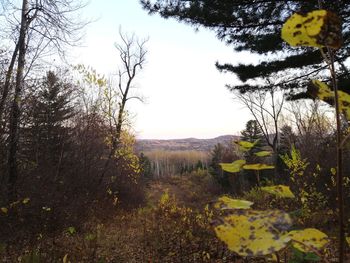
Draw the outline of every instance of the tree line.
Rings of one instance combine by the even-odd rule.
[[[0,187],[1,226],[0,235],[15,240],[22,228],[37,233],[43,231],[51,232],[75,222],[79,222],[94,209],[103,209],[103,204],[131,206],[143,202],[144,164],[132,149],[136,138],[130,131],[128,103],[131,99],[143,100],[135,92],[135,81],[146,60],[147,51],[146,47],[147,39],[140,39],[135,34],[119,33],[119,39],[116,45],[116,58],[119,62],[116,77],[108,78],[96,72],[93,68],[82,65],[67,66],[63,63],[58,67],[44,61],[48,54],[66,59],[65,53],[71,47],[79,44],[84,26],[90,22],[76,19],[86,4],[82,2],[70,0],[49,1],[45,0],[22,0],[19,4],[4,0],[1,4],[1,14],[8,29],[4,33],[0,42],[3,47],[0,57],[1,64],[0,81]]]

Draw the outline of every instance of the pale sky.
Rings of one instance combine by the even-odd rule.
[[[118,55],[114,45],[118,40],[118,30],[120,25],[124,32],[134,33],[141,38],[150,37],[146,46],[148,51],[146,64],[136,81],[140,92],[146,99],[145,105],[135,100],[127,109],[135,115],[133,122],[134,130],[138,138],[167,139],[192,137],[201,138],[210,138],[227,134],[238,134],[245,127],[245,123],[251,118],[247,110],[233,100],[233,94],[225,89],[225,84],[237,83],[237,79],[231,74],[224,74],[219,72],[214,65],[216,61],[233,63],[246,62],[253,62],[255,58],[248,53],[242,54],[234,53],[232,47],[226,45],[218,40],[213,32],[201,29],[196,33],[193,27],[178,22],[172,19],[166,20],[156,15],[150,16],[141,7],[138,0],[91,0],[89,6],[83,11],[86,17],[98,18],[98,20],[87,27],[84,46],[75,50],[76,62],[91,66],[101,73],[106,74],[112,74],[117,71]]]

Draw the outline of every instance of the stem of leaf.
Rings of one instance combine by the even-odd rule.
[[[344,201],[343,186],[342,153],[342,146],[341,125],[341,121],[338,88],[335,70],[334,59],[334,52],[328,47],[328,51],[330,59],[330,71],[332,79],[332,83],[334,91],[336,114],[337,139],[337,193],[338,201],[337,199],[339,214],[338,218],[339,222],[339,262],[342,263],[344,262],[345,248],[345,235],[344,212]]]
[[[345,252],[345,235],[344,212],[344,204],[343,181],[343,174],[342,165],[343,161],[342,154],[342,148],[348,137],[346,137],[342,141],[341,126],[341,116],[339,101],[338,87],[335,69],[335,65],[334,52],[331,48],[327,48],[329,56],[324,53],[322,49],[320,49],[321,53],[327,64],[329,68],[331,76],[334,93],[335,107],[336,111],[337,145],[337,181],[337,201],[338,211],[339,243],[339,262],[342,263],[344,262]]]

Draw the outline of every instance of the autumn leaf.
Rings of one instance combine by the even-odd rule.
[[[313,86],[310,86],[308,90],[311,96],[312,96],[333,105],[335,100],[334,91],[332,91],[328,85],[318,80],[312,80],[312,82]],[[340,111],[346,116],[347,120],[350,120],[350,94],[347,93],[343,91],[339,90],[338,92],[339,104]]]
[[[285,22],[282,28],[282,39],[292,46],[308,46],[321,48],[324,47],[330,47],[336,49],[340,48],[342,43],[341,30],[341,23],[340,19],[337,15],[332,12],[325,10],[315,10],[306,14],[295,13]]]
[[[240,171],[242,167],[246,162],[245,160],[237,160],[231,163],[219,163],[219,164],[224,171],[231,173],[235,173],[240,172]]]
[[[253,142],[245,141],[236,141],[234,142],[240,146],[240,150],[244,151],[248,151],[254,147],[259,141],[260,140],[257,140]]]
[[[346,237],[346,240],[349,246],[350,246],[350,237]]]
[[[248,164],[243,166],[243,169],[248,170],[259,170],[272,169],[276,168],[274,166],[265,164],[257,163],[259,164]]]
[[[253,204],[253,202],[247,201],[246,200],[234,199],[231,198],[226,196],[221,196],[215,204],[214,207],[218,209],[250,209],[250,208]]]
[[[263,157],[270,156],[273,154],[269,151],[262,151],[254,153],[254,155],[258,156],[259,157]]]
[[[30,198],[24,198],[22,201],[23,204],[26,204],[30,202]]]
[[[295,198],[295,196],[290,189],[289,186],[281,185],[277,185],[275,186],[271,186],[261,187],[261,190],[279,197],[288,198]]]
[[[264,211],[244,210],[233,210],[232,214],[225,217],[214,227],[215,232],[219,239],[226,243],[229,249],[235,252],[241,256],[261,256],[277,252],[286,246],[290,240],[289,236],[284,234],[284,231],[288,229],[291,226],[292,222],[288,214],[279,210]]]
[[[308,229],[290,231],[288,234],[292,241],[296,241],[297,242],[292,242],[294,247],[303,252],[312,252],[313,249],[319,250],[325,247],[329,242],[328,236],[324,233],[314,228],[306,228]]]
[[[62,260],[63,263],[68,263],[71,261],[68,261],[68,254],[65,254],[65,255]]]

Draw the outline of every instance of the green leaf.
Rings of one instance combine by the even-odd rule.
[[[327,235],[324,233],[316,229],[312,228],[306,228],[308,229],[290,231],[288,234],[292,241],[294,240],[293,245],[294,247],[303,252],[312,252],[312,249],[320,250],[321,249],[328,244],[329,240]]]
[[[240,171],[242,167],[246,162],[245,160],[237,160],[231,163],[221,163],[219,164],[224,171],[231,173],[235,173],[240,172]]]
[[[6,247],[7,247],[6,243],[0,243],[0,254],[2,254],[6,252]]]
[[[256,156],[261,157],[271,156],[272,154],[272,152],[268,151],[262,151],[254,153]]]
[[[261,190],[279,197],[286,198],[295,198],[295,196],[290,189],[289,186],[281,185],[277,185],[275,186],[271,186],[261,187]]]
[[[5,214],[9,213],[8,212],[8,208],[4,207],[1,207],[0,210]]]
[[[294,247],[292,247],[292,262],[303,262],[304,258],[304,254],[303,252],[299,250]]]
[[[304,258],[305,260],[309,261],[313,261],[317,262],[321,260],[321,259],[317,254],[309,252],[308,254],[307,252]]]
[[[40,263],[40,254],[37,254],[39,253],[33,251],[29,254],[24,256],[23,257],[21,262],[26,263]]]
[[[341,22],[339,17],[335,14],[329,11],[325,10],[315,10],[306,14],[295,13],[285,22],[282,28],[282,39],[292,46],[308,46],[321,48],[326,46],[337,49],[341,46],[342,42],[341,29]]]
[[[90,233],[85,236],[85,240],[90,241],[92,241],[96,239],[96,235]]]
[[[107,262],[104,258],[100,258],[97,263],[107,263]]]
[[[67,232],[71,235],[75,234],[76,232],[76,231],[75,227],[71,226],[72,227],[68,227]]]
[[[248,170],[261,170],[270,169],[274,169],[275,167],[271,165],[263,164],[257,163],[259,164],[248,164],[243,166],[243,169]]]
[[[218,200],[215,204],[214,207],[218,209],[250,209],[250,208],[253,204],[254,203],[249,201],[237,199],[233,199],[226,196],[221,196],[223,197],[218,198]]]
[[[220,223],[213,227],[218,238],[223,241],[227,245],[229,249],[235,252],[241,256],[261,256],[277,252],[286,246],[290,240],[289,236],[282,233],[291,226],[292,222],[288,214],[282,211],[276,210],[266,211],[244,210],[232,210],[231,214],[219,220]]]

